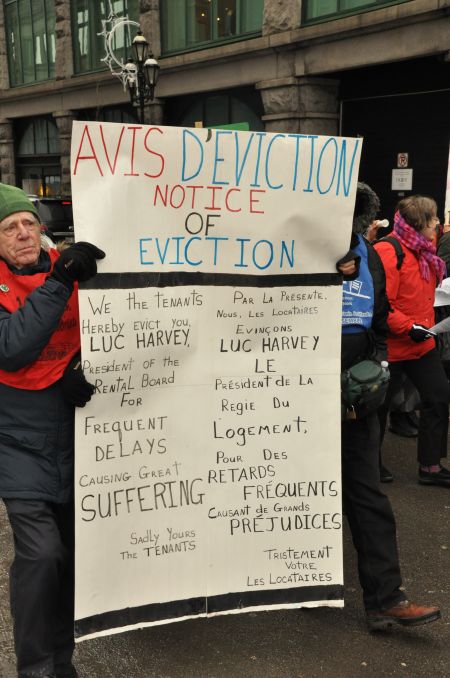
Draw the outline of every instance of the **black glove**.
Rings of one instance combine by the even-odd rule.
[[[419,324],[414,324],[409,332],[410,337],[414,342],[418,343],[422,342],[436,335],[428,330],[429,329]]]
[[[97,267],[96,260],[105,258],[105,253],[94,245],[86,242],[79,242],[63,250],[57,261],[55,262],[53,270],[50,276],[64,284],[71,290],[75,281],[85,282],[97,273]]]
[[[336,268],[338,272],[342,274],[342,273],[339,267],[341,264],[345,264],[351,261],[355,261],[356,271],[354,274],[350,276],[345,277],[352,279],[357,276],[359,272],[359,268],[361,257],[354,252],[353,250],[349,250],[344,257],[343,257],[336,262]]]
[[[87,381],[81,368],[81,357],[78,353],[70,362],[66,368],[60,381],[63,396],[68,404],[78,407],[84,407],[90,400],[95,390],[95,386]]]

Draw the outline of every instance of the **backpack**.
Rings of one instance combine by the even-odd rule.
[[[345,420],[360,419],[376,411],[382,404],[385,398],[389,383],[390,374],[386,363],[381,364],[371,359],[360,362],[343,371],[341,377],[342,419]]]
[[[397,267],[396,265],[397,271],[401,269],[405,255],[402,247],[400,243],[396,238],[390,236],[386,236],[380,239],[376,242],[388,242],[393,246],[396,253],[397,259]]]

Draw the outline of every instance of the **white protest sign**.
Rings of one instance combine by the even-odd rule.
[[[348,250],[358,170],[361,140],[328,137],[74,122],[72,142],[72,178],[76,239],[93,242],[106,251],[97,276],[80,290],[83,369],[97,390],[91,402],[76,414],[76,626],[79,639],[197,616],[306,605],[342,605],[340,450],[340,324],[342,297],[334,262]]]

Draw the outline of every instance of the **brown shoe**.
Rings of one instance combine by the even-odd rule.
[[[405,600],[388,609],[384,610],[370,610],[366,612],[367,623],[370,631],[384,630],[396,624],[407,626],[416,626],[432,622],[440,618],[441,614],[439,608],[435,606],[423,606],[407,600]]]

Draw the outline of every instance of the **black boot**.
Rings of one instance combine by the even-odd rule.
[[[379,471],[380,469],[380,482],[383,483],[388,483],[393,482],[394,477],[390,470],[385,467],[384,465],[380,464]]]

